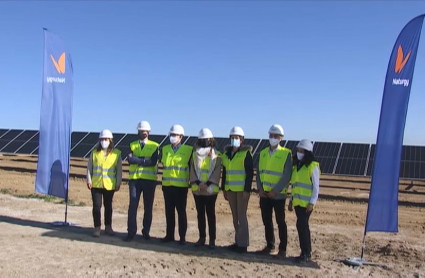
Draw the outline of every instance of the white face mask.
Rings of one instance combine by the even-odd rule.
[[[104,140],[100,141],[100,142],[102,149],[107,149],[109,146],[110,142],[109,141],[105,141]]]
[[[273,148],[275,146],[279,143],[279,139],[271,138],[269,140],[270,144]]]
[[[170,142],[171,144],[175,144],[179,142],[179,137],[177,136],[170,136]]]
[[[302,161],[301,160],[303,159],[304,155],[304,153],[297,152],[297,156],[298,160]]]
[[[208,156],[211,150],[211,147],[207,147],[203,148],[198,148],[197,147],[196,152],[199,156],[204,158],[204,157]]]
[[[240,145],[240,139],[231,139],[231,146],[234,147],[239,147]]]

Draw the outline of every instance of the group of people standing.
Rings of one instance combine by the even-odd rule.
[[[179,244],[186,245],[187,217],[186,210],[188,190],[192,191],[196,205],[199,235],[195,247],[206,245],[206,225],[208,221],[209,237],[208,245],[211,249],[215,248],[216,234],[216,224],[215,205],[220,188],[231,209],[236,240],[227,248],[240,253],[246,252],[249,245],[249,232],[247,211],[254,175],[254,164],[251,146],[244,144],[244,132],[241,127],[234,126],[229,133],[230,144],[221,153],[216,147],[216,142],[212,133],[208,128],[201,129],[197,140],[193,146],[183,144],[184,128],[180,125],[173,125],[169,132],[170,143],[159,149],[160,144],[149,139],[151,128],[149,122],[143,121],[137,125],[139,139],[130,143],[130,152],[128,156],[129,170],[129,202],[126,241],[132,241],[137,233],[137,211],[140,198],[143,194],[144,212],[142,234],[143,239],[150,240],[153,204],[157,182],[158,163],[163,164],[162,187],[165,206],[166,233],[161,242],[175,241],[175,214],[177,210],[178,223]],[[311,242],[309,226],[309,219],[317,200],[319,192],[320,167],[313,154],[313,143],[308,140],[302,140],[298,143],[295,156],[290,149],[281,146],[284,134],[283,128],[276,124],[271,126],[268,132],[270,145],[261,150],[256,175],[256,183],[260,200],[261,215],[265,230],[266,247],[260,253],[276,253],[278,257],[286,258],[287,238],[287,228],[285,220],[285,209],[288,190],[291,184],[291,195],[288,206],[289,211],[295,210],[301,253],[298,259],[301,263],[311,260]],[[93,203],[94,236],[99,238],[101,231],[101,214],[102,198],[104,205],[105,234],[113,235],[112,222],[112,203],[114,192],[119,190],[122,179],[122,163],[120,150],[114,147],[112,133],[108,130],[103,130],[99,136],[99,143],[90,156],[87,169],[87,186],[91,190]],[[273,220],[274,211],[279,233],[280,243],[276,251]]]

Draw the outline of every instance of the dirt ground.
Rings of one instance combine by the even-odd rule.
[[[202,277],[208,276],[233,277],[344,277],[391,276],[416,277],[425,276],[425,182],[400,181],[399,234],[368,233],[366,240],[365,259],[371,262],[384,264],[389,267],[367,266],[355,269],[333,260],[339,258],[360,257],[370,178],[322,176],[319,202],[310,222],[312,234],[313,262],[305,265],[296,264],[293,259],[299,252],[294,213],[286,211],[286,220],[288,227],[288,259],[278,259],[272,256],[259,255],[254,253],[265,246],[264,231],[259,206],[259,197],[253,192],[251,196],[248,211],[250,238],[249,254],[241,255],[228,251],[223,247],[232,243],[234,237],[230,208],[220,192],[216,205],[217,221],[217,248],[213,250],[206,248],[196,248],[192,245],[198,238],[196,214],[192,193],[188,197],[188,244],[182,247],[176,243],[161,243],[159,239],[165,235],[164,205],[161,187],[157,187],[154,205],[154,218],[151,231],[152,240],[147,241],[138,236],[132,243],[125,242],[128,199],[128,188],[125,181],[121,189],[114,197],[113,227],[118,234],[114,237],[103,235],[99,238],[92,238],[91,196],[84,179],[86,160],[72,158],[69,199],[72,205],[68,207],[68,220],[76,225],[71,227],[54,227],[51,222],[64,220],[65,206],[57,199],[34,194],[35,171],[37,158],[33,156],[19,156],[0,154],[0,277],[67,277],[86,276],[119,277],[123,276],[144,277],[185,277],[189,276]],[[143,212],[143,205],[141,200],[138,217],[139,231]]]

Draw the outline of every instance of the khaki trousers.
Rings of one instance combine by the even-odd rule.
[[[235,242],[238,247],[249,247],[249,231],[247,215],[247,209],[249,201],[249,196],[245,201],[243,198],[243,192],[236,192],[228,191],[226,192],[231,211],[232,211],[233,223],[235,231]]]

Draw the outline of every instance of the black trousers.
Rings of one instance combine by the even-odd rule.
[[[296,226],[298,231],[300,246],[302,256],[303,255],[307,255],[311,254],[311,238],[309,226],[309,219],[312,211],[308,212],[307,213],[306,208],[298,206],[294,207],[297,218]]]
[[[216,223],[215,206],[217,198],[217,194],[207,196],[203,195],[194,195],[197,213],[199,236],[201,238],[206,238],[206,219],[205,214],[208,218],[209,236],[210,240],[216,240]]]
[[[102,200],[103,198],[104,210],[104,218],[105,226],[110,226],[112,223],[112,213],[113,211],[112,206],[113,198],[115,191],[113,190],[109,190],[98,188],[92,188],[91,190],[93,205],[93,209],[92,211],[94,223],[94,227],[101,227],[101,214]]]
[[[275,248],[275,241],[273,221],[272,215],[274,209],[276,221],[278,226],[280,243],[279,246],[279,250],[282,250],[286,252],[287,244],[287,226],[285,220],[285,199],[279,200],[261,197],[260,200],[260,205],[262,218],[265,229],[265,238],[267,243],[267,247],[273,249]]]
[[[177,209],[178,218],[179,232],[180,240],[185,240],[187,229],[187,216],[186,211],[187,201],[188,187],[162,186],[165,204],[166,228],[166,238],[174,239],[175,223],[175,212]]]
[[[137,212],[141,195],[143,193],[144,214],[143,219],[143,227],[142,234],[149,235],[152,222],[152,215],[153,205],[155,193],[157,182],[156,180],[137,179],[135,180],[129,180],[129,204],[128,213],[127,228],[129,236],[134,236],[137,232]]]

